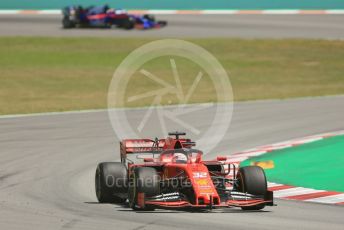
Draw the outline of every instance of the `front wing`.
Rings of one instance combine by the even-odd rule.
[[[190,202],[178,193],[164,194],[152,197],[145,197],[145,193],[138,193],[138,206],[143,209],[146,206],[153,206],[159,208],[207,208],[211,209],[214,208],[237,207],[245,207],[254,206],[262,204],[269,206],[274,206],[273,197],[273,192],[269,190],[265,196],[257,196],[250,194],[238,192],[229,192],[228,198],[224,201],[222,201],[218,204],[211,202],[207,204],[201,204],[203,205],[189,203]],[[212,201],[212,198],[209,199]]]

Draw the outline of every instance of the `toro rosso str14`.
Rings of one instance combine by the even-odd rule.
[[[62,22],[63,28],[87,27],[110,28],[113,26],[126,29],[131,29],[135,28],[140,29],[145,29],[160,28],[168,24],[166,21],[156,21],[153,15],[134,15],[128,14],[125,10],[117,9],[113,9],[106,5],[102,6],[84,8],[80,6],[69,6],[62,9],[63,18]]]
[[[202,151],[194,149],[195,143],[188,139],[179,137],[185,133],[174,132],[165,139],[128,139],[120,141],[120,150],[121,162],[104,162],[99,164],[96,170],[95,184],[98,201],[102,203],[124,203],[128,200],[130,207],[135,210],[153,210],[157,208],[188,208],[211,209],[221,207],[240,207],[244,210],[259,210],[273,205],[273,192],[267,190],[267,182],[263,168],[256,166],[248,166],[237,169],[235,165],[227,162],[227,157],[219,157],[215,160],[202,160]]]

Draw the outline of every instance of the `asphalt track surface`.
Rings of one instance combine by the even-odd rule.
[[[36,36],[77,37],[81,36],[104,37],[184,37],[195,37],[199,38],[206,37],[258,38],[302,38],[325,39],[344,39],[344,15],[157,15],[158,20],[167,20],[169,24],[166,28],[157,30],[141,31],[135,30],[127,31],[116,29],[79,29],[63,30],[61,27],[61,15],[0,15],[0,36]]]
[[[343,207],[310,203],[277,200],[278,207],[267,207],[265,211],[251,212],[244,212],[238,209],[215,210],[211,212],[192,213],[177,211],[158,210],[154,212],[136,212],[122,206],[97,203],[94,191],[94,173],[97,163],[103,161],[114,161],[119,159],[119,150],[118,141],[112,129],[106,111],[95,112],[10,118],[0,119],[0,229],[116,229],[257,229],[344,229]],[[235,104],[233,120],[229,130],[214,152],[206,157],[214,157],[216,152],[228,154],[260,145],[272,143],[319,133],[344,129],[344,96],[319,98],[276,101],[248,102]],[[209,108],[196,118],[199,123],[198,129],[205,130],[209,124],[207,117],[211,112]],[[144,109],[127,110],[129,120],[135,122],[143,117]],[[146,137],[154,136],[154,129],[150,129]]]

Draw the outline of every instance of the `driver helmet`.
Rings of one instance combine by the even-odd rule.
[[[113,13],[118,14],[127,14],[127,11],[123,9],[120,8],[113,11],[115,12]]]
[[[106,10],[106,13],[115,13],[115,9],[111,8],[110,8]]]
[[[187,162],[187,156],[184,154],[180,153],[176,153],[175,152],[174,157],[177,163],[178,162]]]

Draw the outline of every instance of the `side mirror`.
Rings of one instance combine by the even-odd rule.
[[[227,157],[223,156],[218,156],[217,159],[217,161],[226,161],[227,159]]]
[[[144,158],[144,162],[154,162],[154,159],[152,158]]]

